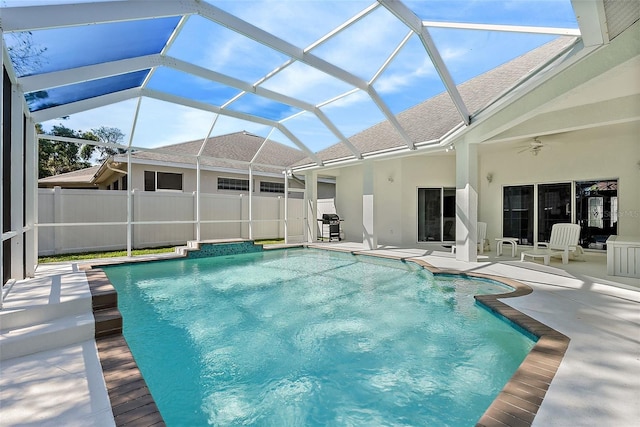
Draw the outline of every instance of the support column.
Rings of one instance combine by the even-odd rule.
[[[17,233],[11,240],[11,277],[17,279],[21,279],[25,277],[23,252],[24,248],[24,235],[23,231],[24,225],[24,208],[23,204],[24,190],[23,170],[24,166],[24,127],[23,97],[17,87],[14,84],[12,88],[11,115],[11,184],[11,230]]]
[[[288,203],[289,199],[288,195],[289,189],[289,171],[285,169],[284,174],[284,238],[285,244],[289,244],[288,229]]]
[[[363,220],[363,244],[366,249],[377,249],[377,235],[375,232],[375,220],[374,215],[375,211],[374,196],[374,167],[373,162],[364,162],[363,167]]]
[[[195,205],[196,215],[196,241],[199,242],[201,241],[201,166],[200,155],[196,159],[196,190],[195,195],[196,201]]]
[[[305,226],[304,231],[304,238],[307,242],[311,243],[317,240],[318,223],[317,218],[317,172],[313,171],[305,172],[304,215],[304,222]]]
[[[456,145],[456,259],[462,261],[473,262],[477,262],[477,221],[478,199],[478,168],[477,145],[464,141]]]
[[[37,215],[38,190],[37,187],[38,165],[38,140],[35,131],[35,125],[32,120],[28,120],[25,131],[27,152],[25,153],[27,169],[25,186],[26,208],[26,223],[28,230],[25,235],[26,259],[26,268],[25,275],[28,277],[34,277],[38,259],[38,246],[37,241],[38,235],[36,225],[38,220]]]
[[[9,142],[4,140],[4,101],[3,97],[4,93],[4,55],[0,55],[0,70],[2,70],[2,74],[0,77],[0,101],[0,175],[4,176],[4,145]],[[0,274],[1,278],[0,287],[0,308],[2,308],[3,298],[3,287],[5,283],[5,256],[9,257],[9,254],[5,254],[4,247],[4,238],[0,243],[0,256],[1,260],[0,265]],[[5,183],[3,178],[0,182],[0,234],[5,233],[4,222],[4,189]],[[4,41],[2,28],[0,26],[0,48],[4,53]]]

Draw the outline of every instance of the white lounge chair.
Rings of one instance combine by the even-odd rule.
[[[540,242],[535,246],[533,250],[525,251],[521,252],[521,261],[524,261],[525,257],[537,258],[543,258],[544,264],[549,266],[550,257],[561,255],[563,264],[568,264],[570,254],[578,258],[582,256],[583,252],[582,248],[578,245],[580,233],[580,226],[577,224],[559,223],[553,225],[552,228],[549,242]]]
[[[483,254],[484,248],[484,243],[486,238],[487,224],[488,223],[482,222],[478,222],[477,225],[477,236],[478,252],[479,254]],[[451,253],[455,253],[456,251],[456,245],[451,246]]]

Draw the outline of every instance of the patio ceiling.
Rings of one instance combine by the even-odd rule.
[[[164,1],[38,2],[4,0],[0,13],[4,42],[4,56],[36,122],[47,122],[89,111],[105,111],[92,126],[113,125],[116,110],[128,117],[128,126],[120,126],[128,137],[127,147],[151,148],[167,144],[161,135],[172,132],[167,122],[178,129],[173,143],[200,137],[245,130],[295,146],[321,165],[315,153],[333,144],[343,144],[356,160],[364,153],[349,141],[349,137],[381,121],[388,121],[411,151],[419,141],[412,140],[395,116],[400,112],[443,91],[449,95],[463,123],[469,126],[471,113],[457,87],[465,81],[562,35],[581,36],[584,47],[607,43],[602,1],[557,0],[564,8],[549,7],[538,1],[522,1],[519,8],[498,3],[382,0],[373,3],[358,1],[289,2],[170,0]],[[174,120],[164,120],[159,108],[164,108]]]

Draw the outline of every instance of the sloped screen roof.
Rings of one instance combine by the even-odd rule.
[[[468,124],[476,108],[474,96],[459,90],[465,82],[562,36],[579,36],[578,25],[570,0],[472,1],[269,1],[107,1],[95,3],[49,1],[5,0],[1,11],[3,35],[14,70],[34,118],[45,126],[69,115],[66,126],[84,129],[103,126],[119,127],[135,147],[155,147],[245,130],[303,150],[311,162],[322,163],[317,153],[330,147],[352,158],[377,149],[351,137],[383,122],[389,137],[410,149],[425,141],[396,117],[436,95],[446,98],[458,123]]]

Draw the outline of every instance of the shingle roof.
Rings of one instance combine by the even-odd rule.
[[[43,178],[39,179],[38,182],[39,183],[51,185],[60,184],[67,184],[71,183],[78,184],[84,184],[91,185],[91,180],[100,167],[101,166],[97,165],[91,167]]]
[[[474,78],[458,86],[459,91],[469,110],[473,114],[486,107],[541,65],[558,55],[575,41],[575,37],[560,37],[555,40]],[[398,120],[414,143],[438,140],[463,123],[448,93],[444,92],[402,112],[397,115]],[[383,121],[349,138],[350,142],[364,154],[392,148],[401,147],[407,145],[388,121]],[[318,157],[323,161],[352,157],[352,153],[343,144],[339,143],[317,153]],[[301,166],[313,163],[308,157],[293,166]]]
[[[222,160],[228,159],[250,163],[264,142],[265,138],[246,132],[237,132],[209,138],[202,155],[201,165],[212,167],[239,169],[248,169],[248,167],[238,163]],[[160,147],[163,152],[141,152],[132,154],[133,158],[165,162],[195,164],[195,158],[172,155],[168,152],[193,155],[198,154],[202,144],[202,139]],[[302,151],[283,145],[269,139],[253,162],[261,164],[287,167],[303,159],[305,155]],[[257,165],[253,170],[274,172],[274,168],[270,168]]]

